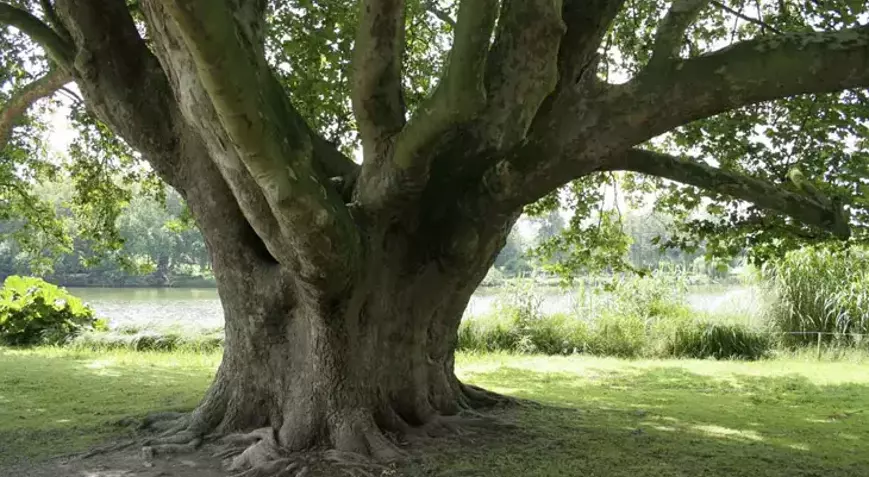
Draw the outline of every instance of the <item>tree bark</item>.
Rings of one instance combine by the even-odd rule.
[[[224,434],[265,427],[260,434],[273,432],[236,459],[238,469],[264,464],[257,455],[271,448],[292,451],[323,447],[365,455],[380,461],[393,461],[400,453],[384,433],[412,437],[441,433],[453,424],[449,417],[499,401],[492,395],[464,385],[455,377],[453,363],[459,324],[468,301],[501,248],[510,226],[479,225],[464,241],[453,241],[453,256],[429,257],[424,251],[444,246],[439,239],[422,239],[422,231],[431,238],[431,228],[423,227],[416,234],[397,227],[383,235],[365,254],[370,258],[364,274],[345,295],[326,300],[297,283],[292,272],[277,264],[238,261],[237,251],[210,246],[226,322],[224,357],[215,380],[196,412],[190,428],[197,433],[217,432]],[[220,234],[220,230],[202,230],[207,236]],[[447,228],[450,224],[431,224],[432,228]]]

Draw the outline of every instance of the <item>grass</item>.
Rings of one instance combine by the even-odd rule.
[[[456,360],[461,379],[498,391],[537,401],[544,406],[528,406],[508,411],[503,417],[519,422],[519,430],[472,443],[449,439],[434,441],[412,469],[442,476],[658,476],[662,477],[691,476],[869,476],[869,356],[852,352],[839,361],[817,361],[813,354],[795,354],[779,359],[753,362],[697,360],[626,360],[580,356],[553,357],[499,354],[460,354]],[[14,351],[0,349],[0,463],[10,463],[10,455],[34,458],[82,449],[122,432],[106,423],[160,409],[188,409],[196,403],[210,380],[219,359],[218,354],[105,352],[41,349]]]
[[[98,352],[60,348],[42,348],[18,350],[0,348],[0,465],[19,458],[29,459],[80,451],[123,432],[123,428],[111,426],[113,422],[128,416],[141,416],[156,410],[190,409],[196,404],[211,380],[219,360],[219,354],[171,353],[116,351]]]

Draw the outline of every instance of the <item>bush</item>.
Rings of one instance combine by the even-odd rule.
[[[836,334],[857,333],[869,333],[869,259],[866,248],[853,247],[843,251],[822,247],[806,247],[799,250],[790,252],[782,259],[764,268],[763,276],[769,289],[771,301],[765,311],[765,317],[776,330],[784,332],[804,332],[800,335],[786,335],[782,338],[786,345],[816,343],[817,336],[810,333],[817,332]],[[825,336],[826,341],[836,339],[832,336]],[[839,337],[838,341],[850,339]]]
[[[459,350],[478,352],[507,351],[518,351],[520,338],[515,313],[501,313],[497,310],[485,315],[464,320],[459,327],[457,346]]]
[[[461,323],[458,334],[459,351],[538,353],[550,355],[580,353],[628,358],[644,356],[758,360],[769,352],[773,343],[767,336],[743,325],[696,320],[685,302],[684,281],[678,276],[656,274],[648,277],[629,276],[614,282],[610,287],[611,294],[605,305],[606,312],[594,314],[586,313],[593,308],[584,302],[576,311],[585,320],[570,314],[543,315],[540,310],[541,298],[528,284],[511,286],[488,314],[467,319]]]
[[[586,322],[564,313],[558,313],[552,315],[542,316],[532,322],[527,323],[523,335],[528,338],[519,341],[527,344],[526,352],[533,352],[551,355],[580,353],[587,351],[590,336],[589,328]]]
[[[66,341],[85,330],[106,328],[105,322],[96,319],[93,310],[65,290],[37,278],[30,277],[10,276],[5,281],[0,294],[0,342],[11,345],[56,344]]]
[[[647,345],[647,328],[645,320],[635,315],[605,314],[598,317],[591,325],[589,341],[587,347],[589,353],[599,355],[624,357],[629,358],[640,356],[643,352]]]
[[[99,351],[105,351],[121,349],[136,351],[187,351],[208,352],[220,349],[223,345],[224,341],[222,330],[199,334],[189,334],[174,332],[141,331],[129,332],[130,330],[116,330],[112,332],[88,332],[80,334],[68,343],[69,348]]]
[[[666,272],[657,270],[646,276],[629,275],[619,278],[609,286],[613,294],[613,305],[616,313],[623,316],[635,316],[645,318],[668,317],[686,315],[689,311],[686,301],[687,289],[687,279],[681,271]]]
[[[665,356],[703,359],[707,358],[724,359],[738,359],[755,360],[763,358],[770,350],[772,344],[767,335],[753,331],[742,325],[733,325],[714,323],[695,322],[683,326],[677,327],[670,339],[666,341]]]
[[[495,266],[491,267],[482,281],[480,285],[484,287],[491,287],[502,286],[506,281],[505,275],[499,270]]]

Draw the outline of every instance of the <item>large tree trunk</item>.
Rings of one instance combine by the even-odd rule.
[[[475,250],[488,253],[457,262],[447,256],[426,257],[427,242],[397,229],[385,234],[367,253],[370,265],[342,296],[324,300],[320,290],[301,285],[280,265],[238,255],[238,248],[225,250],[209,240],[226,321],[226,339],[223,360],[213,384],[195,414],[191,429],[200,434],[216,431],[222,434],[269,427],[275,435],[263,438],[236,464],[240,467],[262,464],[260,451],[271,448],[295,451],[323,446],[369,456],[381,461],[391,461],[399,454],[383,433],[409,437],[439,433],[452,426],[451,416],[498,401],[492,394],[459,383],[453,368],[458,326],[470,297],[488,269],[508,230],[486,226],[488,240],[474,244]]]

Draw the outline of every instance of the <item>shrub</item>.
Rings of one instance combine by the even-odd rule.
[[[10,345],[54,344],[65,342],[85,329],[106,329],[105,322],[96,319],[93,310],[65,290],[34,277],[9,276],[5,281],[3,288],[0,292],[0,341]]]
[[[501,286],[505,283],[506,279],[503,273],[495,267],[491,267],[482,281],[480,285],[484,287],[492,287]]]
[[[207,352],[219,349],[223,346],[224,340],[222,332],[218,330],[211,332],[199,334],[187,334],[174,332],[142,331],[133,333],[116,331],[110,332],[86,332],[77,336],[67,344],[70,348],[103,351],[122,349],[137,351],[190,351]]]
[[[586,322],[564,313],[557,313],[552,315],[542,316],[531,322],[526,324],[527,328],[522,334],[528,338],[519,342],[527,342],[530,348],[523,351],[541,353],[550,355],[578,353],[586,351],[590,340],[588,324]]]
[[[770,350],[772,342],[767,335],[753,331],[744,326],[740,325],[700,322],[696,322],[677,327],[672,336],[667,342],[665,356],[692,358],[701,359],[709,358],[722,359],[737,359],[756,360],[765,356]]]
[[[687,314],[689,310],[686,300],[687,290],[687,284],[685,276],[681,271],[665,272],[657,270],[646,276],[628,275],[615,280],[609,287],[612,291],[614,312],[623,316],[633,316],[647,318],[678,316]]]
[[[591,323],[589,341],[586,349],[591,354],[631,358],[641,355],[647,344],[647,333],[645,320],[635,315],[605,314],[598,317]]]
[[[500,313],[498,309],[488,314],[467,319],[461,323],[458,334],[458,349],[465,351],[481,352],[504,351],[517,351],[519,347],[519,332],[515,314],[509,313]]]
[[[855,246],[846,250],[838,250],[822,247],[806,247],[799,250],[790,252],[782,259],[764,268],[763,275],[769,290],[771,300],[765,311],[765,317],[776,330],[784,332],[804,332],[797,335],[784,335],[783,342],[790,345],[814,343],[817,338],[814,332],[837,334],[856,333],[869,333],[869,262],[866,249]],[[828,341],[835,338],[827,336]]]

